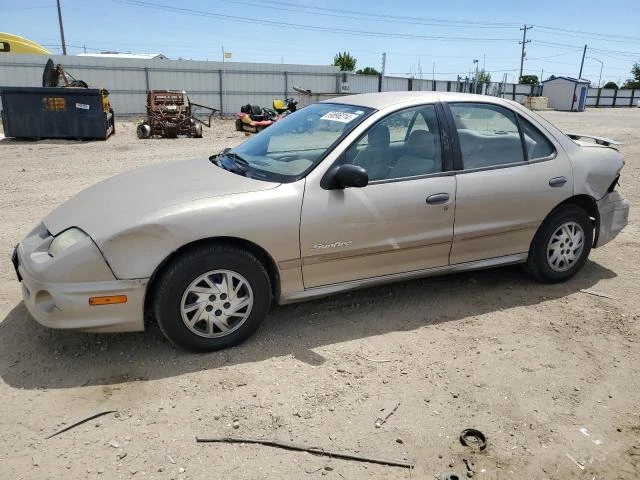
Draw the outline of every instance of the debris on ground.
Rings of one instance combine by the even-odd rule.
[[[460,439],[460,443],[464,446],[475,448],[481,451],[486,448],[486,438],[484,434],[480,431],[476,429],[470,428],[462,431],[459,438]]]
[[[606,298],[619,301],[620,299],[611,295],[589,289],[580,289],[580,292],[591,295],[599,297]]]
[[[376,419],[375,424],[375,428],[380,428],[395,411],[396,411],[400,404],[400,402],[394,401],[385,407],[380,410],[382,412],[380,416]]]
[[[88,416],[77,421],[61,429],[60,429],[47,437],[45,439],[49,439],[71,429],[80,425],[88,421],[110,413],[115,413],[117,410],[104,410],[106,411],[101,411]]]
[[[368,457],[350,453],[330,451],[316,447],[310,447],[274,440],[228,437],[196,437],[196,442],[203,443],[244,443],[257,444],[295,451],[302,451],[318,455],[347,460],[352,460],[356,461],[411,469],[415,468],[415,464],[409,462],[381,459],[372,457]]]

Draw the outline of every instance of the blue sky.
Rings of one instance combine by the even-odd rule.
[[[382,52],[387,52],[386,73],[400,76],[415,75],[430,79],[435,69],[435,78],[455,80],[458,75],[465,75],[474,68],[474,58],[491,73],[493,80],[501,80],[506,72],[510,81],[518,75],[523,24],[535,26],[527,32],[525,74],[577,76],[584,43],[589,44],[582,76],[597,83],[603,61],[602,81],[625,81],[634,62],[640,62],[640,7],[636,1],[624,0],[614,3],[539,0],[535,2],[489,1],[432,2],[425,0],[364,1],[314,0],[145,0],[61,0],[68,54],[105,50],[137,53],[160,52],[172,58],[220,60],[222,46],[233,55],[232,61],[280,63],[330,64],[338,51],[348,51],[358,60],[357,68],[372,66],[380,71]],[[55,0],[0,0],[0,30],[24,36],[47,46],[54,53],[61,52]]]

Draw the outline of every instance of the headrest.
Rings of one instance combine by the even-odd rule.
[[[410,150],[412,154],[424,158],[431,158],[435,151],[435,136],[425,130],[416,130],[411,133],[407,142],[407,146]]]
[[[373,128],[368,134],[368,142],[370,146],[379,147],[388,147],[390,142],[390,132],[388,127],[383,125],[378,125]]]

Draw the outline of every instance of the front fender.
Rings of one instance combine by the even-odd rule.
[[[300,256],[299,243],[299,227],[304,181],[281,185],[274,189],[203,199],[158,210],[139,220],[138,224],[114,233],[96,242],[117,279],[149,278],[161,263],[182,247],[201,240],[225,237],[235,238],[253,243],[268,253],[280,270],[284,264],[286,272],[281,272],[284,283],[291,283],[292,288],[298,288],[301,283],[301,272],[298,264]],[[289,265],[298,265],[294,269]]]
[[[178,240],[172,232],[164,226],[159,224],[143,224],[120,232],[107,239],[101,246],[103,255],[116,278],[121,279],[148,278],[157,266],[172,252],[179,248]]]

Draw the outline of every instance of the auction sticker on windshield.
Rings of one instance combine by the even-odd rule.
[[[325,120],[335,121],[343,123],[348,123],[359,116],[357,114],[345,112],[341,112],[337,111],[338,112],[328,112],[320,119]]]

